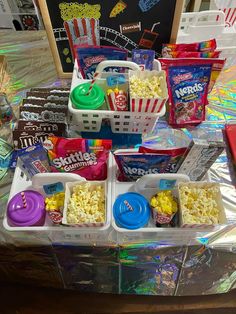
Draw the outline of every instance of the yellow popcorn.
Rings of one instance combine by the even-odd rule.
[[[53,211],[58,210],[62,211],[64,206],[65,193],[64,192],[60,192],[55,194],[50,197],[45,198],[45,207],[46,211]]]
[[[175,201],[171,191],[169,190],[165,191],[163,191],[158,193],[151,198],[150,204],[154,209],[160,213],[170,215],[172,215],[177,212],[178,206],[177,207],[177,202]]]
[[[95,186],[89,183],[79,184],[73,187],[73,191],[67,207],[67,222],[71,224],[92,223],[105,222],[105,195],[104,188],[100,185]]]
[[[133,98],[164,98],[162,90],[160,86],[160,82],[163,78],[164,77],[158,76],[154,76],[144,79],[140,79],[139,77],[133,76],[130,79],[130,96]]]
[[[216,200],[219,189],[216,187],[211,187],[205,188],[201,187],[197,188],[196,187],[192,188],[184,185],[179,187],[181,205],[182,211],[183,222],[186,224],[215,224],[219,223],[219,210],[218,205]]]

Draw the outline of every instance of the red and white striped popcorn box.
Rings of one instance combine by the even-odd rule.
[[[127,111],[129,110],[128,105],[128,100],[127,93],[123,91],[120,90],[118,93],[112,92],[107,95],[107,100],[109,107],[111,111]]]
[[[156,98],[135,98],[130,95],[130,111],[132,112],[153,113],[159,113],[165,105],[168,99],[168,92],[166,80],[166,76],[165,71],[159,71],[155,70],[151,71],[146,70],[142,71],[134,71],[130,70],[129,73],[129,79],[132,77],[136,77],[142,80],[144,80],[148,78],[158,77],[159,79],[160,77],[164,78],[160,80],[160,86],[162,93],[162,97]],[[129,90],[130,92],[130,87]]]
[[[178,185],[179,205],[179,209],[180,227],[185,228],[194,228],[208,230],[214,229],[217,226],[226,224],[228,222],[227,221],[223,204],[222,197],[220,190],[220,185],[219,183],[211,182],[206,182],[203,181],[199,182],[195,182],[179,183]],[[217,204],[217,206],[219,210],[219,222],[217,225],[215,224],[204,224],[198,223],[200,224],[194,223],[191,224],[186,222],[184,219],[183,212],[183,201],[180,196],[180,190],[179,192],[180,187],[184,187],[182,186],[186,186],[191,189],[194,188],[209,188],[213,187],[217,188],[219,192],[218,192],[216,197],[215,200]]]
[[[80,180],[82,181],[68,182],[65,185],[65,197],[64,208],[63,213],[62,224],[72,226],[70,227],[87,228],[95,228],[102,227],[105,225],[107,218],[107,211],[106,192],[106,182],[104,181],[92,181]],[[87,183],[88,183],[92,186],[101,186],[104,188],[105,198],[105,203],[104,207],[105,213],[105,218],[104,222],[86,222],[74,224],[69,223],[67,220],[67,211],[70,199],[72,196],[74,186],[83,185]]]

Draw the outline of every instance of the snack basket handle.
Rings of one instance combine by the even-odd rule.
[[[96,73],[98,73],[97,79],[100,75],[101,75],[104,69],[108,67],[123,67],[128,68],[135,71],[140,70],[140,67],[135,63],[131,61],[115,60],[106,60],[99,63],[96,69]]]
[[[51,184],[58,182],[64,183],[68,182],[79,181],[86,181],[86,179],[76,174],[68,173],[39,173],[32,177],[32,186],[35,187],[40,187],[44,185]]]
[[[197,26],[201,25],[201,21],[205,21],[203,20],[206,19],[210,17],[214,18],[215,24],[216,26],[220,25],[225,24],[225,14],[223,11],[217,10],[212,10],[210,11],[203,11],[199,12],[195,15],[191,24],[191,26]],[[205,26],[207,26],[206,24]],[[211,26],[212,28],[212,25]]]
[[[145,175],[136,181],[135,186],[135,188],[136,192],[141,193],[146,190],[154,189],[158,189],[158,187],[157,183],[159,183],[161,179],[168,180],[175,180],[178,182],[188,182],[191,180],[190,179],[187,175],[181,174],[147,174],[149,175]]]

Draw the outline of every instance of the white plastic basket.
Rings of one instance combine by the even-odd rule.
[[[217,50],[222,51],[220,58],[226,58],[226,62],[225,67],[236,65],[236,24],[232,27],[226,27],[225,20],[225,14],[223,11],[215,10],[206,11],[187,13],[182,13],[180,25],[177,38],[177,43],[187,43],[203,41],[215,38],[217,43]]]
[[[116,223],[114,219],[113,212],[112,214],[112,225],[114,229],[118,232],[118,241],[127,241],[137,238],[147,239],[148,237],[153,238],[153,233],[157,234],[156,235],[156,239],[163,241],[170,241],[182,243],[186,243],[193,240],[198,236],[209,233],[209,228],[211,232],[221,229],[223,227],[220,225],[214,226],[210,228],[202,227],[188,227],[184,228],[178,227],[169,228],[161,227],[156,227],[151,216],[149,222],[145,227],[134,230],[131,230],[119,227]],[[159,185],[160,179],[172,180],[176,180],[174,195],[178,196],[178,192],[177,187],[178,183],[185,183],[191,181],[187,175],[177,174],[154,174],[146,175],[141,178],[136,182],[119,182],[116,177],[117,171],[118,169],[115,161],[113,157],[112,178],[112,207],[117,197],[121,194],[128,192],[136,192],[142,194],[149,201],[151,197],[157,193]]]
[[[61,182],[65,188],[66,181],[67,182],[85,181],[85,179],[76,174],[68,173],[44,173],[35,175],[32,179],[32,181],[28,179],[28,178],[22,169],[18,164],[16,168],[10,192],[9,201],[15,194],[25,190],[33,190],[37,191],[46,197],[43,187],[45,185]],[[111,170],[109,169],[111,166],[111,157],[110,155],[108,165],[108,176],[106,181],[106,221],[104,225],[100,227],[81,227],[77,228],[74,226],[57,225],[53,224],[47,215],[44,226],[17,227],[11,226],[7,222],[6,210],[4,215],[3,224],[4,228],[9,231],[63,231],[66,233],[71,231],[81,233],[79,232],[84,232],[89,233],[106,231],[110,227],[111,221],[111,177],[110,179]]]
[[[68,108],[72,116],[71,125],[72,129],[79,131],[92,132],[99,132],[101,128],[102,120],[105,119],[109,119],[110,121],[112,132],[117,133],[146,133],[151,132],[160,117],[164,116],[166,109],[165,104],[162,108],[159,113],[144,113],[124,111],[95,110],[79,110],[74,108],[72,104],[71,100],[69,100]],[[109,66],[118,67],[124,67],[128,68],[132,70],[138,70],[140,69],[138,65],[132,62],[128,61],[111,61],[107,60],[109,61],[104,61],[99,64],[96,71],[102,73],[105,68]],[[89,82],[91,80],[82,80],[80,74],[78,70],[77,62],[75,63],[72,80],[71,90],[77,86],[85,82]],[[154,69],[159,71],[161,70],[161,66],[159,61],[155,59],[153,66]],[[102,84],[102,78],[98,80],[98,85]]]

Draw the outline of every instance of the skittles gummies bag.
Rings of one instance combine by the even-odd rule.
[[[107,177],[107,161],[112,144],[112,140],[100,140],[98,139],[94,140],[78,138],[62,138],[53,136],[48,138],[44,143],[44,147],[47,149],[52,173],[53,172],[59,172],[74,173],[79,175],[83,177],[88,180],[105,180]]]

